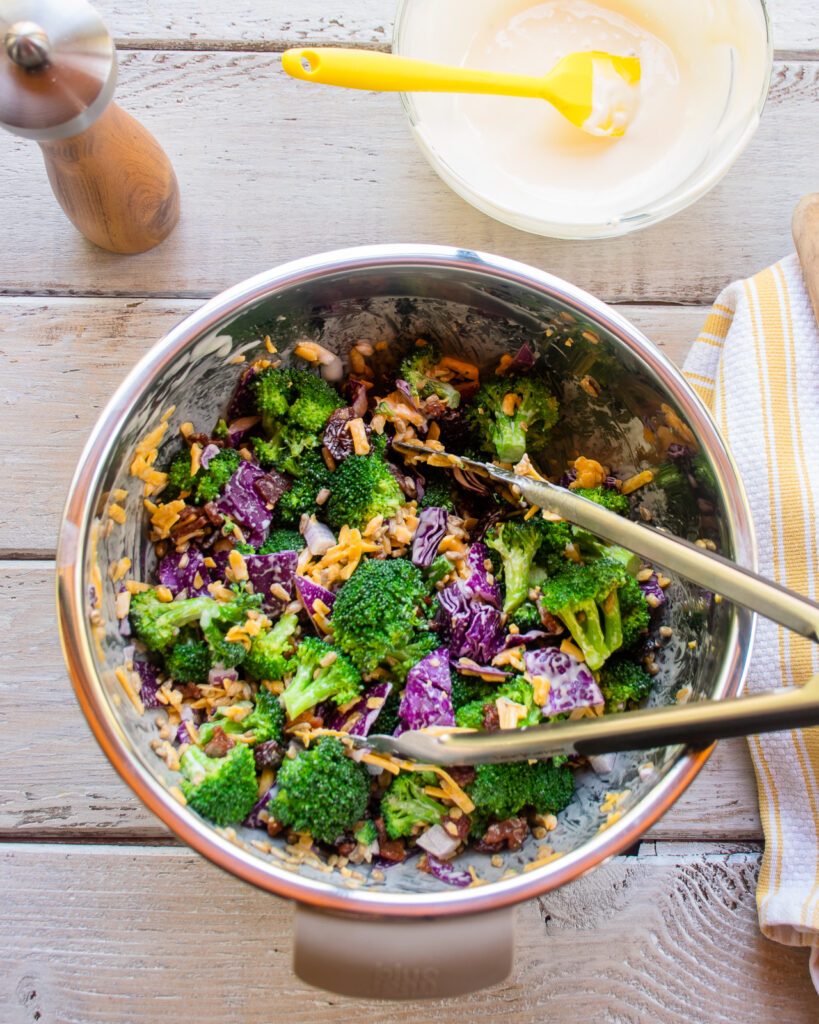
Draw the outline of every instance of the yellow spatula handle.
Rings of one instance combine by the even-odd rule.
[[[546,78],[507,74],[453,67],[380,52],[343,48],[292,48],[282,55],[282,66],[292,77],[321,84],[376,91],[430,91],[508,95],[549,99],[552,91]]]

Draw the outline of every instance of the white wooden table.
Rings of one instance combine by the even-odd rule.
[[[389,47],[392,0],[96,0],[120,46],[119,101],[157,134],[175,162],[183,197],[183,222],[165,245],[143,256],[119,259],[87,246],[64,219],[50,193],[36,145],[0,136],[0,322],[2,475],[7,494],[0,511],[0,1021],[10,1024],[149,1024],[191,1018],[202,1024],[335,1021],[480,1021],[693,1024],[806,1024],[819,1016],[804,953],[767,943],[756,929],[754,890],[762,840],[752,771],[743,742],[724,742],[690,790],[636,849],[573,885],[520,908],[518,968],[509,984],[457,1003],[398,1006],[350,1002],[302,987],[290,974],[290,907],[227,876],[178,845],[119,780],[90,735],[68,684],[55,631],[52,558],[64,494],[79,451],[102,404],[138,356],[202,299],[256,272],[296,256],[364,242],[411,241],[456,244],[515,257],[558,274],[616,304],[675,359],[681,361],[711,299],[729,279],[750,274],[790,250],[789,215],[798,196],[819,187],[819,6],[815,0],[772,0],[777,58],[771,95],[758,136],[722,185],[692,209],[642,234],[601,244],[552,242],[501,226],[473,210],[445,188],[416,151],[396,97],[305,88],[283,77],[276,54],[287,46],[309,42]]]

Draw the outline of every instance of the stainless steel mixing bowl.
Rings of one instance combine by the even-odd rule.
[[[536,839],[496,869],[485,855],[471,853],[462,858],[486,884],[451,889],[419,870],[413,860],[362,881],[306,866],[298,870],[249,844],[261,833],[219,831],[173,798],[174,777],[148,745],[156,730],[152,713],[139,718],[115,676],[129,640],[120,635],[107,567],[123,556],[131,558],[133,576],[148,580],[154,563],[142,516],[142,483],[128,475],[134,447],[173,404],[164,452],[173,452],[181,422],[208,428],[237,379],[236,357],[263,354],[262,338],[269,333],[285,360],[299,338],[309,337],[344,356],[354,342],[434,337],[450,352],[486,363],[528,338],[545,355],[554,386],[562,392],[563,419],[554,445],[568,456],[578,450],[614,465],[622,476],[662,461],[670,439],[698,447],[710,464],[713,492],[709,501],[649,488],[642,496],[657,522],[692,538],[708,531],[739,563],[755,567],[753,532],[741,481],[710,416],[674,366],[629,322],[592,296],[544,272],[498,257],[453,248],[392,245],[344,250],[297,261],[255,277],[221,294],[177,326],[137,364],[104,410],[81,457],[68,497],[57,558],[59,618],[65,656],[78,698],[100,744],[125,781],[179,837],[223,868],[264,889],[298,902],[295,969],[306,980],[349,995],[446,996],[501,981],[511,967],[511,905],[562,885],[629,846],[672,805],[701,768],[709,752],[670,748],[617,756],[607,773],[579,772],[577,795],[548,841],[559,857],[524,871],[537,856]],[[691,687],[692,698],[736,696],[743,683],[753,633],[753,616],[675,581],[668,614],[675,635],[657,658],[661,666],[653,701],[670,702],[683,684]],[[126,490],[127,523],[109,526],[106,509],[116,488]],[[599,810],[604,794],[628,789],[618,820],[609,823]],[[603,387],[598,398],[578,384],[589,374]],[[92,614],[91,601],[102,580],[102,614]]]

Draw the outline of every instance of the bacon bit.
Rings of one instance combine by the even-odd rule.
[[[638,489],[652,482],[654,478],[653,472],[649,470],[645,470],[631,477],[623,482],[621,489],[622,494],[627,495]]]
[[[124,508],[120,505],[116,503],[112,503],[109,507],[108,512],[109,518],[120,525],[124,525],[127,518],[127,514]]]
[[[166,586],[159,585],[155,589],[155,595],[160,602],[167,603],[171,603],[174,598],[172,591]]]
[[[249,579],[246,561],[241,553],[234,549],[229,552],[228,559],[229,567],[232,575],[235,582],[245,581]]]
[[[575,480],[569,485],[571,490],[581,488],[586,489],[602,486],[607,475],[607,471],[600,463],[595,460],[579,456],[574,462],[574,468],[577,475]]]
[[[130,558],[124,557],[112,563],[109,569],[109,576],[113,582],[117,582],[125,576],[132,564]]]
[[[131,681],[130,675],[124,667],[117,667],[114,673],[116,678],[139,715],[143,715],[145,710],[143,703],[135,689]]]

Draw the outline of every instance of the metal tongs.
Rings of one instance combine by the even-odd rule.
[[[819,725],[819,675],[800,687],[788,687],[753,696],[723,701],[706,700],[684,705],[653,707],[622,714],[558,722],[547,725],[488,733],[460,732],[442,727],[433,731],[408,731],[398,737],[373,735],[360,739],[360,745],[382,752],[441,765],[463,765],[543,758],[563,753],[590,755],[682,743],[705,748],[717,739]],[[412,459],[434,459],[434,466],[465,470],[508,488],[514,496],[561,517],[672,572],[757,613],[813,641],[819,643],[819,605],[720,556],[659,529],[628,520],[560,486],[505,470],[496,466],[422,445],[393,441],[393,449]]]

